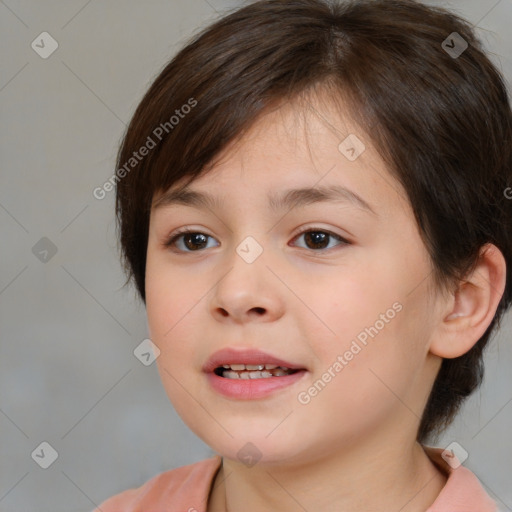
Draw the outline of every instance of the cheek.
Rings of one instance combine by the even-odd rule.
[[[145,281],[146,301],[146,308],[150,332],[157,340],[171,337],[181,322],[190,324],[190,316],[195,314],[194,310],[205,293],[204,285],[200,279],[195,279],[191,276],[186,277],[165,260],[165,256],[153,255],[149,251],[147,260]]]
[[[196,394],[191,377],[199,373],[200,349],[192,343],[194,333],[200,324],[199,314],[198,300],[206,293],[190,281],[186,284],[180,282],[180,277],[165,268],[161,269],[150,264],[146,276],[146,308],[150,338],[160,350],[160,354],[156,361],[162,384],[169,399],[182,419],[195,431],[197,422],[205,421],[204,412],[191,397]]]
[[[321,341],[315,336],[316,344],[320,354],[338,354],[350,349],[353,341],[357,341],[362,347],[369,345],[370,341],[384,336],[401,313],[400,293],[396,292],[397,283],[390,279],[386,282],[381,276],[379,268],[373,269],[369,263],[364,268],[344,269],[336,279],[327,279],[325,283],[315,283],[304,293],[308,298],[307,302],[312,314],[298,316],[303,332],[316,332],[321,335]]]
[[[160,264],[154,259],[148,258],[146,277],[146,308],[149,332],[151,340],[160,349],[160,355],[156,360],[164,386],[169,396],[174,400],[174,396],[178,393],[179,383],[186,381],[192,371],[200,371],[199,365],[202,355],[193,342],[201,325],[199,316],[201,307],[200,301],[206,299],[204,286],[199,279],[186,279],[164,262]]]
[[[390,253],[358,267],[323,289],[323,295],[312,285],[310,297],[311,303],[316,305],[316,312],[321,321],[309,315],[307,320],[301,320],[304,332],[314,332],[314,326],[321,335],[311,338],[318,361],[314,376],[329,381],[329,370],[337,375],[327,387],[331,388],[333,393],[345,393],[347,388],[353,390],[347,399],[354,406],[361,400],[373,403],[386,397],[393,398],[390,388],[406,395],[416,373],[424,365],[426,341],[429,332],[425,287],[417,286],[420,281],[417,270],[405,268],[398,255]]]
[[[352,437],[370,435],[392,418],[401,417],[406,421],[414,422],[422,411],[416,410],[418,388],[416,378],[419,369],[423,363],[423,357],[420,351],[411,346],[408,336],[408,326],[402,310],[377,333],[371,329],[359,331],[367,334],[366,344],[356,337],[348,337],[340,340],[328,348],[323,347],[322,360],[315,369],[315,373],[308,385],[301,388],[302,394],[297,399],[297,418],[301,418],[301,427],[306,431],[323,430],[325,439],[346,441]],[[353,327],[353,332],[357,331],[357,327]]]

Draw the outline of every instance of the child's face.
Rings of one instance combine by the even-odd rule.
[[[262,455],[261,461],[303,461],[336,454],[361,441],[382,451],[385,444],[412,441],[440,361],[429,353],[429,342],[440,319],[440,305],[428,293],[432,268],[405,195],[365,136],[354,124],[336,118],[332,111],[316,106],[323,119],[310,111],[307,121],[307,140],[302,119],[287,105],[260,120],[238,148],[232,148],[214,170],[194,181],[189,188],[219,198],[218,209],[174,204],[152,209],[146,267],[146,305],[151,339],[161,351],[157,363],[163,384],[178,413],[192,430],[217,452],[236,461],[238,451],[250,441]],[[224,348],[258,350],[303,369],[298,375],[255,379],[254,398],[248,399],[249,380],[236,380],[205,373],[203,367],[214,353]],[[267,198],[295,188],[320,188],[334,186],[345,187],[363,198],[375,213],[364,208],[355,200],[321,201],[271,210]],[[367,145],[365,151],[352,162],[337,147],[352,132]],[[166,240],[183,226],[203,235],[178,237],[173,247],[165,247]],[[279,381],[287,384],[270,392],[268,386]],[[214,380],[221,383],[229,396],[211,384]],[[240,455],[251,451],[245,446]],[[348,144],[346,154],[353,158]],[[339,242],[338,236],[351,243]]]

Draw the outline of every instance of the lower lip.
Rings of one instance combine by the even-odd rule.
[[[206,375],[212,388],[224,396],[244,400],[252,400],[267,397],[276,391],[292,385],[300,380],[307,373],[306,370],[300,370],[292,374],[283,376],[255,379],[232,379],[221,377],[212,372]]]

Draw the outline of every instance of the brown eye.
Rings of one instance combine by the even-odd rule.
[[[335,234],[328,231],[315,229],[309,229],[299,234],[294,240],[298,240],[299,238],[303,237],[306,245],[305,249],[316,250],[330,248],[329,245],[332,239],[336,239],[339,243],[335,245],[346,245],[350,243],[340,236]]]
[[[208,239],[214,239],[211,237],[203,233],[190,230],[184,230],[172,236],[166,244],[166,247],[170,247],[179,252],[198,252],[203,249],[207,248]]]
[[[165,247],[170,247],[173,251],[184,253],[197,252],[212,247],[212,245],[208,246],[209,239],[214,241],[214,238],[204,233],[187,229],[183,230],[171,236],[169,240],[165,243]],[[322,252],[326,249],[331,249],[339,245],[349,245],[350,243],[342,237],[334,233],[325,230],[317,229],[308,229],[296,236],[294,240],[304,237],[305,245],[305,249],[311,250],[317,252]],[[332,245],[334,240],[339,243]]]

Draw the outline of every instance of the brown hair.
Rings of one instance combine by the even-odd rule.
[[[325,0],[261,0],[248,5],[218,20],[192,39],[160,73],[137,108],[123,140],[118,157],[116,213],[124,262],[129,279],[133,278],[141,298],[145,303],[145,270],[150,212],[153,196],[188,175],[189,183],[212,167],[212,162],[229,143],[239,140],[262,112],[275,102],[293,100],[318,85],[326,87],[333,96],[344,99],[352,117],[372,141],[408,195],[423,240],[433,263],[435,282],[447,289],[475,268],[481,247],[488,242],[495,244],[503,254],[509,269],[512,263],[512,203],[503,193],[512,182],[512,115],[504,79],[485,54],[469,23],[448,11],[409,0],[367,0],[340,2]],[[420,443],[449,426],[465,398],[479,386],[483,377],[482,351],[511,301],[511,273],[507,272],[506,288],[494,318],[482,338],[464,356],[443,361],[422,418],[417,437]],[[448,53],[455,44],[465,41],[469,45],[459,56]],[[149,149],[143,158],[131,159],[144,146]]]

